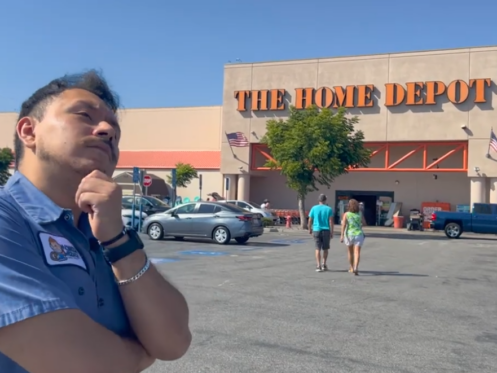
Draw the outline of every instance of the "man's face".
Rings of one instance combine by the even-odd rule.
[[[50,243],[50,247],[53,248],[51,249],[59,253],[63,252],[62,251],[62,247],[55,241],[51,241]]]
[[[120,129],[116,117],[103,101],[93,94],[85,90],[79,89],[71,89],[64,92],[48,104],[42,120],[36,124],[34,131],[34,150],[37,158],[45,162],[49,162],[59,166],[63,169],[67,167],[84,176],[95,170],[100,170],[111,177],[117,164],[119,152]]]

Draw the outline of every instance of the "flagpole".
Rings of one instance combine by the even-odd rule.
[[[492,139],[493,127],[491,127],[491,132],[490,134],[488,147],[486,157],[489,158],[490,158],[490,150]]]
[[[230,151],[231,151],[234,158],[236,158],[236,156],[230,143],[227,132],[225,130],[226,139],[227,137],[229,148],[230,146]]]

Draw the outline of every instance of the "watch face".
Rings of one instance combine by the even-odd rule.
[[[143,246],[143,242],[140,237],[138,233],[134,229],[128,228],[127,227],[127,231],[129,238],[130,236],[130,240],[134,241],[141,246]]]

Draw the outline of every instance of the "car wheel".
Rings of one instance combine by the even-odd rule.
[[[213,237],[213,240],[219,244],[227,244],[231,241],[231,236],[229,231],[226,227],[220,226],[214,229],[212,237]]]
[[[158,223],[153,223],[148,227],[148,231],[147,232],[151,240],[161,240],[164,236],[164,231],[162,226]]]
[[[235,238],[235,240],[238,244],[242,244],[246,243],[249,239],[249,237],[237,237],[239,238]]]
[[[462,230],[459,224],[455,223],[448,223],[445,227],[444,231],[445,231],[446,236],[451,239],[455,239],[460,237],[462,233]]]
[[[175,236],[174,239],[178,241],[182,241],[184,238],[185,237],[179,236]]]

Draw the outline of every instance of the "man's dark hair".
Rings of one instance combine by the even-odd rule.
[[[114,113],[118,110],[120,104],[118,96],[110,89],[102,74],[93,69],[83,73],[67,75],[52,81],[43,87],[37,90],[33,95],[23,102],[20,111],[17,122],[24,117],[31,116],[40,121],[42,120],[46,109],[49,103],[65,91],[71,89],[82,89],[91,92],[101,99]],[[14,137],[15,167],[17,168],[24,155],[24,146],[16,131]]]
[[[318,198],[318,201],[322,203],[326,202],[327,200],[327,198],[325,194],[320,194]]]

